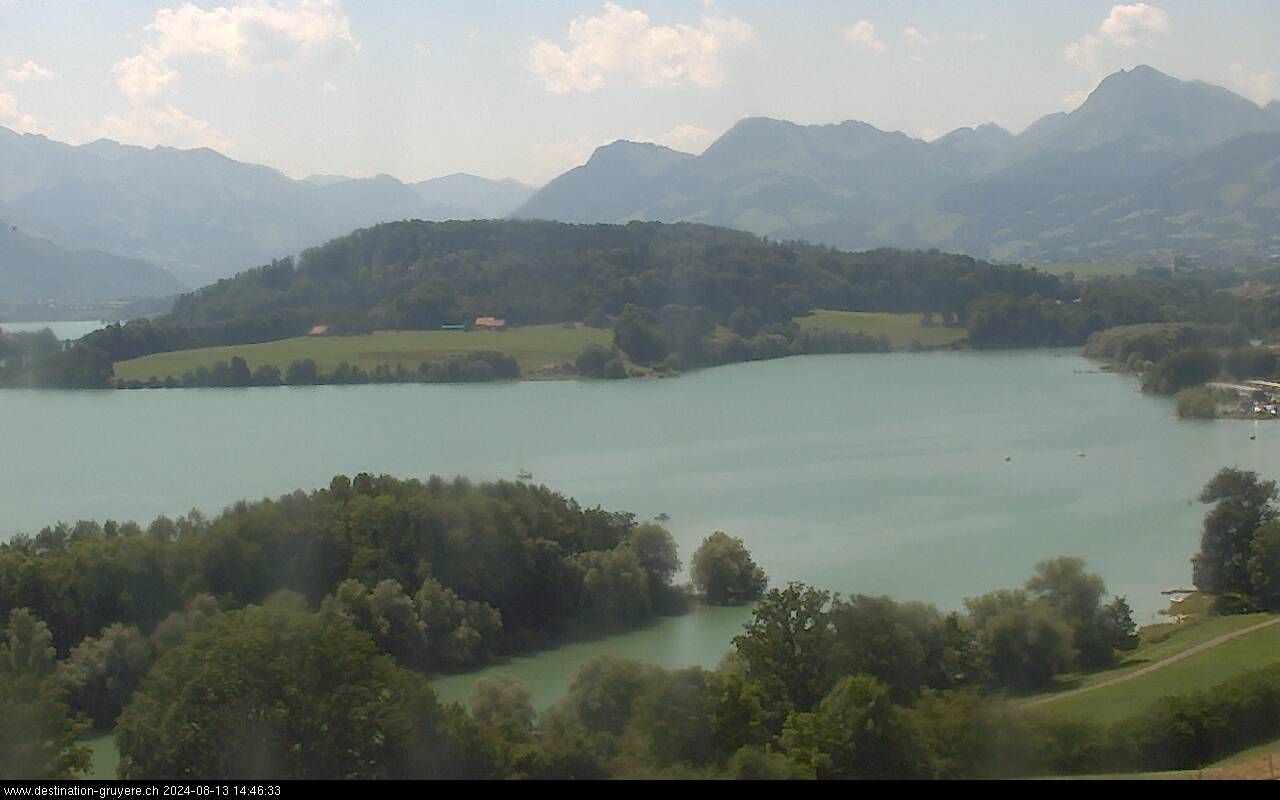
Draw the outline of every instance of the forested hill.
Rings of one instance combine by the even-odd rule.
[[[504,317],[512,324],[579,321],[602,315],[617,316],[629,305],[656,312],[671,305],[703,309],[721,323],[738,311],[766,323],[783,321],[816,308],[951,312],[962,317],[968,303],[989,292],[1056,297],[1062,289],[1056,276],[942,253],[891,250],[851,253],[797,243],[774,243],[742,232],[696,224],[579,225],[537,221],[477,221],[473,222],[396,222],[365,229],[304,252],[296,264],[288,260],[246,272],[182,297],[166,322],[186,326],[214,324],[275,311],[305,309],[316,314],[361,315],[375,328],[427,329],[484,315]]]
[[[1271,330],[1254,300],[1222,291],[1243,279],[1238,274],[1148,275],[1083,283],[1035,270],[936,251],[877,250],[855,253],[799,242],[775,242],[738,231],[691,223],[568,224],[546,221],[390,222],[359,231],[304,252],[299,258],[274,262],[181,296],[170,315],[107,327],[82,339],[72,351],[0,373],[0,384],[82,387],[113,386],[113,363],[161,352],[247,344],[301,336],[318,324],[339,335],[386,330],[431,330],[468,323],[481,315],[505,318],[510,326],[560,324],[612,329],[612,347],[586,346],[567,369],[585,377],[621,377],[812,353],[873,352],[889,349],[888,340],[868,333],[806,327],[799,318],[816,310],[917,313],[924,322],[961,328],[974,348],[1082,345],[1091,333],[1114,325],[1159,322],[1239,323],[1263,333]],[[386,380],[413,380],[390,365]]]

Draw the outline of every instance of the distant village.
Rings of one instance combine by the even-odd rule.
[[[1280,382],[1255,379],[1237,383],[1212,382],[1206,385],[1210,388],[1225,392],[1234,392],[1237,397],[1237,404],[1232,414],[1239,417],[1272,419],[1280,417]]]

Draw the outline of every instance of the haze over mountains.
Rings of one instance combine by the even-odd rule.
[[[140,148],[102,139],[79,147],[0,128],[0,217],[25,232],[73,249],[90,248],[142,260],[168,269],[188,286],[199,286],[377,222],[410,218],[434,220],[485,218],[506,215],[533,191],[514,181],[492,181],[460,174],[409,185],[388,176],[360,179],[293,180],[271,168],[234,161],[209,149]]]
[[[698,156],[651,144],[620,141],[597,149],[588,161],[537,190],[511,180],[493,181],[461,173],[409,185],[387,175],[362,179],[320,174],[296,181],[269,167],[238,162],[207,149],[141,148],[104,140],[77,147],[0,128],[0,218],[28,239],[19,250],[13,237],[0,252],[0,287],[45,299],[112,299],[200,286],[378,222],[408,219],[542,218],[569,222],[692,221],[728,226],[779,239],[800,238],[853,250],[882,246],[933,247],[989,258],[1035,262],[1066,262],[1113,259],[1161,262],[1178,253],[1229,259],[1280,254],[1280,101],[1262,107],[1219,86],[1176,79],[1145,66],[1112,74],[1073,112],[1046,115],[1017,136],[992,123],[958,130],[928,142],[859,122],[806,126],[769,118],[744,118]],[[169,270],[177,282],[144,268],[140,261]]]
[[[516,216],[580,222],[613,222],[634,219],[694,221],[731,226],[779,239],[802,238],[853,250],[885,245],[959,250],[976,256],[1035,261],[1070,261],[1106,258],[1148,259],[1184,252],[1234,257],[1280,253],[1280,102],[1263,107],[1218,86],[1172,78],[1147,66],[1109,75],[1076,111],[1047,115],[1016,136],[994,125],[959,129],[930,143],[854,121],[833,125],[802,126],[768,118],[743,119],[698,157],[652,145],[620,141],[597,150],[587,163],[553,180],[516,212]]]
[[[0,223],[0,301],[7,303],[55,302],[60,303],[83,303],[111,299],[125,299],[167,296],[183,291],[187,288],[171,273],[146,262],[96,251],[64,249],[46,240],[30,236],[6,223]]]

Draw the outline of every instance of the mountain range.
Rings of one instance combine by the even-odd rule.
[[[411,184],[383,174],[369,179],[319,174],[297,181],[270,167],[238,162],[209,149],[142,148],[105,140],[75,146],[0,128],[0,218],[15,234],[0,252],[0,286],[46,298],[109,299],[200,286],[378,222],[411,219],[539,218],[569,222],[688,221],[732,227],[776,239],[801,239],[851,250],[884,246],[937,248],[992,259],[1037,263],[1110,260],[1165,261],[1179,253],[1226,259],[1280,255],[1280,101],[1262,107],[1219,86],[1173,78],[1141,65],[1106,77],[1077,110],[1044,116],[1016,135],[994,124],[958,129],[930,142],[855,121],[806,126],[764,117],[740,120],[700,155],[624,140],[598,148],[587,161],[538,190],[512,180],[489,180],[462,173]],[[168,280],[139,262],[162,267],[178,279]],[[47,281],[34,280],[42,268],[51,270]],[[87,280],[86,263],[101,273]]]
[[[1176,79],[1144,65],[1108,76],[1074,112],[1047,115],[1016,135],[992,124],[957,130],[930,142],[856,122],[806,126],[768,118],[742,119],[698,157],[651,144],[621,141],[599,148],[587,162],[552,181],[515,212],[515,216],[576,222],[693,221],[734,227],[778,239],[803,239],[853,250],[880,246],[935,247],[991,258],[1045,262],[1164,258],[1181,253],[1233,258],[1280,253],[1280,102],[1262,107],[1219,86]]]
[[[431,220],[503,217],[528,197],[534,189],[510,180],[496,181],[460,174],[409,185],[386,175],[363,179],[328,176],[296,181],[271,168],[238,162],[209,149],[142,148],[105,140],[74,146],[0,127],[0,218],[28,233],[74,249],[93,249],[141,260],[167,269],[189,286],[199,286],[377,222],[410,218]],[[11,267],[0,261],[0,272]]]

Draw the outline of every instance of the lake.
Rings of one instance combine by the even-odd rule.
[[[846,593],[882,593],[958,609],[964,597],[1023,582],[1037,561],[1057,555],[1082,555],[1114,592],[1127,595],[1140,623],[1152,622],[1164,604],[1159,590],[1187,584],[1204,508],[1193,497],[1218,468],[1233,464],[1280,476],[1280,427],[1235,421],[1177,421],[1170,399],[1140,395],[1133,378],[1095,372],[1096,365],[1066,351],[817,356],[721,367],[666,380],[117,391],[0,391],[0,537],[60,520],[149,518],[197,507],[212,514],[231,501],[326,485],[334,473],[383,472],[401,476],[466,474],[480,479],[513,478],[520,469],[583,503],[636,512],[643,520],[665,512],[686,561],[702,537],[717,529],[742,537],[776,585],[798,579]],[[575,666],[595,653],[614,652],[673,666],[715,664],[750,612],[740,608],[695,613],[638,632],[522,658],[496,668],[526,678],[540,707],[562,693]],[[454,676],[436,682],[447,699],[465,699],[475,676]]]
[[[50,322],[0,322],[0,330],[11,333],[28,332],[34,332],[49,328],[57,338],[64,340],[75,340],[104,327],[106,323],[99,321],[54,321]]]

